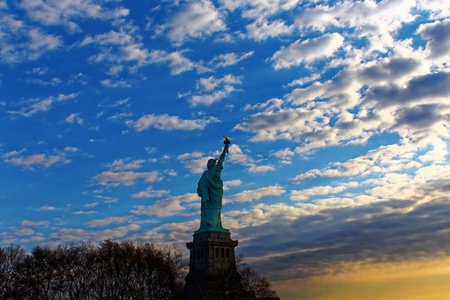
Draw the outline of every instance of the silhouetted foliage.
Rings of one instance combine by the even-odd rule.
[[[26,254],[23,248],[13,245],[0,248],[0,299],[134,299],[152,299],[159,300],[182,299],[183,279],[186,263],[182,258],[181,253],[170,248],[159,249],[150,244],[136,245],[130,243],[106,241],[97,246],[90,243],[70,246],[60,246],[54,249],[35,247],[30,254]],[[237,260],[237,267],[244,290],[253,294],[258,298],[267,298],[276,297],[276,293],[265,278],[259,276],[240,256]],[[224,279],[229,278],[224,273]]]
[[[22,285],[22,278],[20,270],[23,263],[25,257],[25,253],[23,249],[18,246],[11,246],[0,248],[0,299],[19,299],[23,298],[24,293],[21,289]]]
[[[22,248],[17,246],[10,246],[0,249],[0,299],[156,299],[177,299],[181,298],[182,284],[183,262],[180,253],[169,248],[159,249],[150,244],[138,245],[120,242],[105,241],[97,247],[89,243],[73,246],[61,246],[55,249],[35,247],[31,254],[26,254]]]
[[[236,258],[237,268],[238,271],[241,276],[241,282],[243,287],[246,292],[251,292],[255,294],[256,298],[268,299],[273,298],[278,298],[276,291],[272,289],[271,284],[263,277],[259,276],[257,272],[250,267],[244,260],[242,255]]]

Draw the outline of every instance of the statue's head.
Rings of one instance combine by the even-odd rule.
[[[214,159],[209,159],[207,163],[207,168],[209,169],[214,166],[216,165],[216,160]]]

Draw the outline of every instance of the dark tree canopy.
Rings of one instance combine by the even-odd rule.
[[[60,246],[55,249],[36,247],[27,255],[22,247],[13,245],[0,248],[0,299],[106,299],[139,299],[160,300],[183,299],[183,281],[186,269],[186,263],[182,258],[181,253],[168,247],[163,249],[159,249],[148,243],[139,245],[123,242],[106,241],[97,246],[90,243],[68,246]],[[242,257],[238,259],[238,271],[241,276],[241,281],[245,291],[254,293],[257,298],[267,298],[276,297],[276,293],[265,278],[258,275],[249,265],[245,264]],[[225,280],[227,274],[222,274]]]
[[[105,241],[97,247],[87,243],[74,246],[61,246],[55,249],[35,247],[30,255],[25,254],[23,249],[17,246],[10,246],[0,249],[0,299],[177,299],[181,298],[182,284],[181,277],[183,270],[183,265],[180,253],[169,248],[159,249],[150,244],[138,245],[122,242]]]
[[[277,299],[277,295],[276,291],[272,289],[270,282],[266,280],[266,278],[261,276],[246,263],[242,255],[237,258],[237,269],[241,277],[241,282],[243,287],[245,291],[255,293],[256,298],[265,299]]]

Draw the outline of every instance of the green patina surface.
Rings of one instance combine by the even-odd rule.
[[[197,233],[209,231],[229,232],[229,230],[222,227],[221,218],[221,213],[223,193],[223,182],[221,178],[221,173],[224,161],[229,148],[230,140],[226,138],[224,142],[226,144],[218,161],[211,159],[208,162],[208,170],[205,171],[198,182],[197,192],[201,199],[201,220],[200,229],[194,232]]]

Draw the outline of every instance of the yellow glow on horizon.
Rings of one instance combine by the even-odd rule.
[[[274,282],[273,286],[278,292],[281,299],[286,300],[300,299],[305,300],[446,300],[450,299],[450,256],[440,258],[426,259],[397,263],[354,263],[345,265],[330,271],[329,275],[308,280],[295,280],[283,282]]]

